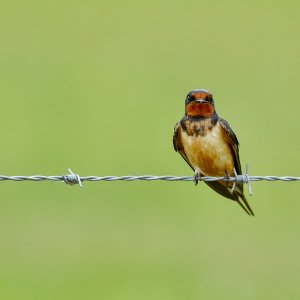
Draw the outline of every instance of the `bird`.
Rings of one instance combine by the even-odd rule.
[[[224,177],[228,178],[235,176],[234,169],[239,176],[242,172],[239,155],[239,142],[234,132],[226,120],[218,116],[215,107],[213,96],[210,92],[204,89],[195,89],[188,93],[185,100],[185,113],[182,119],[175,124],[173,136],[173,144],[175,151],[179,153],[194,172],[194,177],[195,185],[197,185],[202,176]],[[205,182],[208,186],[221,195],[238,203],[248,215],[255,215],[249,204],[243,192],[243,183],[237,182],[233,191],[232,190],[234,182],[221,180],[217,181]]]

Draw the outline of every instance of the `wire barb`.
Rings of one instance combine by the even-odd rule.
[[[246,180],[246,181],[248,188],[248,192],[251,197],[253,195],[251,186],[250,182],[250,178],[248,174],[249,174],[249,166],[250,166],[248,162],[246,165],[246,170],[244,175],[243,175]]]
[[[79,184],[80,188],[83,188],[82,182],[80,176],[77,174],[73,173],[73,171],[69,168],[68,170],[70,174],[65,175],[64,174],[63,179],[66,184],[72,185],[75,184]]]
[[[248,188],[248,192],[251,197],[253,195],[251,186],[250,182],[251,180],[249,175],[249,164],[250,163],[246,164],[246,169],[245,174],[242,174],[238,175],[235,168],[233,168],[234,176],[235,179],[233,185],[231,189],[231,193],[233,193],[236,187],[236,183],[246,183]]]

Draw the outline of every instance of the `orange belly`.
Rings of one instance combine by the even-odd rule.
[[[219,124],[218,124],[210,130],[208,130],[207,134],[203,136],[190,136],[186,133],[182,131],[181,136],[182,142],[186,156],[193,167],[202,174],[206,176],[223,176],[226,174],[233,175],[234,160],[233,158],[232,151],[228,143],[223,130]]]

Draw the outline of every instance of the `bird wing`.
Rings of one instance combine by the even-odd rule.
[[[228,138],[227,141],[231,148],[234,159],[234,166],[238,175],[240,175],[243,173],[242,172],[239,155],[239,143],[237,138],[234,132],[227,121],[225,119],[219,118],[219,122],[221,126],[226,134],[227,138]]]
[[[219,118],[220,125],[221,125],[228,138],[228,142],[231,148],[234,159],[234,167],[238,175],[242,175],[242,172],[239,155],[239,143],[237,138],[234,132],[228,123],[225,119]],[[254,217],[254,213],[247,201],[247,200],[243,193],[243,184],[241,183],[237,183],[234,191],[231,195],[231,199],[236,200],[239,204],[249,215],[253,215]],[[216,186],[214,187],[210,186],[215,190]]]
[[[182,146],[181,133],[182,128],[180,122],[180,121],[175,125],[174,129],[173,138],[173,144],[175,151],[179,153],[184,159],[190,167],[194,170],[193,166],[192,166],[187,157],[185,153],[183,145]]]

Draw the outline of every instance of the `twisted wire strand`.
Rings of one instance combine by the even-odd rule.
[[[167,175],[161,176],[149,175],[133,176],[135,175],[121,176],[80,176],[76,174],[69,174],[65,175],[60,175],[48,176],[42,175],[20,176],[21,175],[12,176],[0,175],[0,181],[62,181],[71,184],[75,184],[79,183],[79,178],[81,182],[86,181],[134,181],[138,180],[143,181],[194,181],[194,176],[177,176]],[[300,181],[300,177],[286,176],[248,176],[250,181]],[[247,183],[247,180],[243,179],[245,175],[239,175],[236,177],[212,177],[208,176],[199,178],[199,181],[234,181],[238,182]],[[77,179],[71,177],[71,175],[76,175]]]
[[[134,175],[124,176],[85,176],[81,177],[80,175],[76,174],[70,169],[68,169],[69,173],[70,174],[62,175],[46,176],[42,175],[22,176],[12,176],[0,175],[0,181],[62,181],[69,185],[78,184],[81,188],[83,187],[82,182],[85,181],[137,181],[135,180],[144,181],[195,181],[195,176],[178,176],[166,175],[162,176],[148,175],[132,176]],[[251,197],[252,195],[252,190],[250,182],[253,181],[300,181],[300,177],[286,176],[248,176],[249,164],[247,164],[245,173],[239,176],[234,168],[234,177],[225,176],[223,177],[215,177],[207,176],[198,178],[199,181],[213,182],[214,181],[223,181],[227,182],[232,181],[234,182],[231,191],[233,193],[236,187],[237,183],[246,183],[248,188],[248,192]]]

